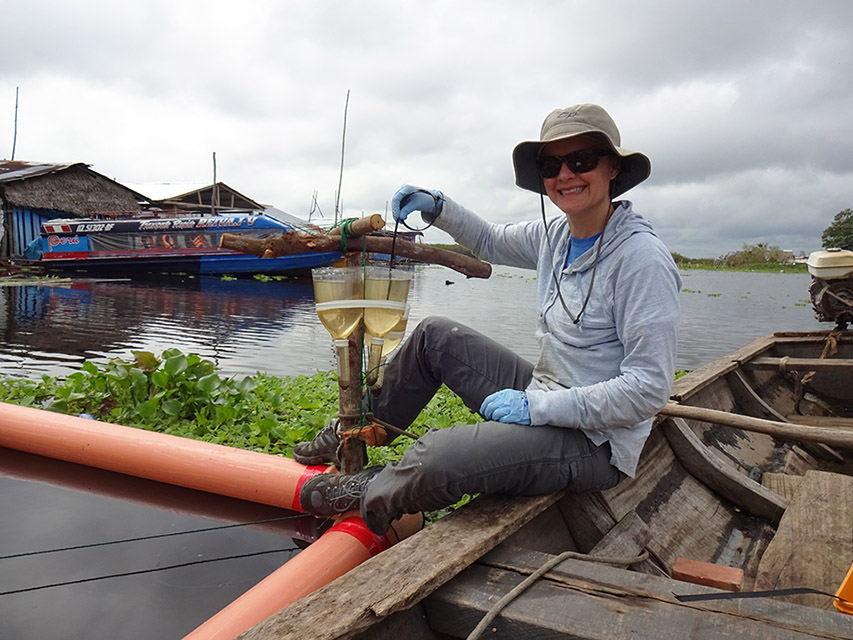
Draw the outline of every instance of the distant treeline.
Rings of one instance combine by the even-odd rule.
[[[673,251],[672,256],[679,268],[684,269],[715,270],[750,271],[782,272],[791,273],[807,273],[807,268],[805,264],[795,264],[791,262],[790,254],[776,246],[759,243],[755,245],[744,245],[742,249],[717,258],[689,258]],[[470,250],[458,244],[444,244],[430,243],[430,246],[473,256]]]

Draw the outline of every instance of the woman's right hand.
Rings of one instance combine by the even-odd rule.
[[[409,185],[403,185],[395,194],[392,199],[392,214],[394,219],[399,222],[405,221],[409,214],[416,210],[424,214],[436,216],[440,213],[444,198],[440,191],[428,190]]]

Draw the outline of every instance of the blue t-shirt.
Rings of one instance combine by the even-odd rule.
[[[587,238],[578,238],[570,237],[569,242],[569,247],[567,257],[564,268],[568,268],[574,261],[576,259],[592,247],[601,234],[599,233],[595,235]]]

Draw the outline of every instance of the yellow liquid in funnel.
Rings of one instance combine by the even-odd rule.
[[[407,301],[411,280],[407,278],[390,279],[386,276],[377,278],[365,278],[364,299],[387,300],[402,303]],[[372,335],[379,337],[383,337],[397,325],[403,317],[406,309],[365,308],[364,313],[364,318],[367,331]]]
[[[356,328],[362,317],[363,309],[358,307],[355,308],[335,308],[317,312],[321,322],[335,340],[342,340],[347,338]],[[337,300],[346,300],[361,297],[354,290],[353,283],[345,280],[314,280],[315,299],[317,303],[330,302]]]

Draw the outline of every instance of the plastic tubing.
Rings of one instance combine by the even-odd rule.
[[[162,482],[302,512],[298,497],[302,484],[309,478],[326,470],[324,466],[305,466],[288,458],[255,452],[78,417],[4,403],[0,403],[0,446]]]
[[[383,536],[377,536],[370,531],[359,516],[344,517],[316,541],[262,581],[186,636],[183,640],[230,640],[259,623],[288,605],[313,592],[400,540],[414,534],[423,526],[422,514],[404,516],[392,524],[392,528]]]

